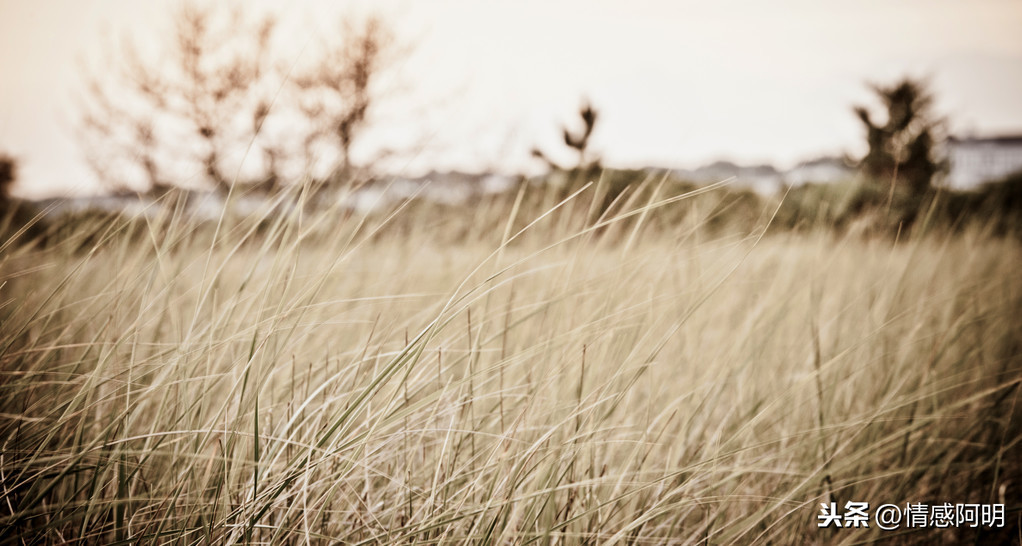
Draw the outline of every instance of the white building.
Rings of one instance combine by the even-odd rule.
[[[830,156],[825,156],[802,162],[782,175],[786,184],[793,186],[798,186],[810,183],[831,183],[849,180],[855,176],[855,170],[840,157]]]
[[[947,177],[947,183],[950,187],[961,189],[972,188],[984,182],[999,180],[1011,174],[1022,171],[1022,134],[987,138],[949,138],[947,143],[950,168]]]

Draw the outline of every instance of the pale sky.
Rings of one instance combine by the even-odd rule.
[[[821,154],[862,153],[862,129],[850,110],[854,103],[873,104],[865,82],[888,83],[903,75],[927,77],[953,132],[979,134],[1022,133],[1022,4],[1017,0],[807,0],[757,1],[461,0],[358,2],[292,1],[282,13],[288,55],[301,56],[318,32],[328,32],[341,13],[383,12],[414,48],[397,77],[405,86],[404,106],[424,100],[431,106],[410,122],[383,114],[358,151],[365,153],[412,129],[428,136],[427,148],[398,166],[412,176],[429,169],[533,171],[541,167],[528,154],[533,145],[553,152],[561,148],[560,125],[573,122],[582,97],[588,97],[602,114],[591,146],[610,166],[694,167],[717,159],[773,163],[782,168]],[[17,194],[32,196],[95,191],[95,180],[83,162],[74,134],[82,65],[102,67],[104,39],[116,45],[129,36],[151,52],[168,37],[169,15],[177,0],[0,0],[0,148],[22,161]],[[266,0],[243,4],[252,11],[280,4]]]

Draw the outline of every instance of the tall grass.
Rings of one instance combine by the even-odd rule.
[[[760,236],[771,211],[752,234],[708,234],[695,206],[682,223],[655,223],[666,198],[655,191],[644,201],[622,199],[602,218],[572,198],[545,211],[521,205],[529,200],[489,203],[478,218],[443,216],[421,203],[378,216],[303,212],[302,207],[199,225],[170,203],[149,219],[98,221],[44,247],[6,246],[0,256],[0,543],[186,543],[190,544],[477,543],[603,544],[854,543],[889,537],[906,543],[959,540],[1009,540],[1018,534],[1018,511],[1008,513],[1006,530],[936,529],[886,534],[878,529],[817,529],[820,502],[1004,502],[1016,510],[1022,484],[1019,382],[1022,375],[1022,286],[1017,279],[1022,252],[1017,243],[974,235],[902,241],[843,239],[821,232]]]

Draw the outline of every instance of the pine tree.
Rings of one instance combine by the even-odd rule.
[[[892,192],[895,187],[905,187],[911,194],[922,194],[931,187],[935,176],[946,170],[946,160],[938,157],[935,144],[944,122],[932,113],[933,98],[921,81],[906,78],[890,86],[875,85],[871,87],[886,110],[886,120],[882,123],[877,122],[866,107],[858,106],[853,109],[865,126],[869,151],[860,163],[861,170],[877,183],[891,183]]]
[[[17,164],[14,158],[0,152],[0,202],[4,202],[10,198],[10,187],[16,179],[16,170]]]

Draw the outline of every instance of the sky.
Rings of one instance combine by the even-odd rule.
[[[582,99],[589,99],[601,113],[591,146],[607,165],[622,167],[693,167],[720,159],[787,167],[821,155],[864,153],[863,130],[851,109],[854,104],[875,105],[867,83],[890,83],[904,75],[926,78],[951,132],[964,135],[1022,134],[1022,3],[1017,0],[788,0],[652,1],[568,0],[294,1],[283,12],[276,1],[246,1],[246,10],[274,9],[283,21],[281,41],[285,56],[299,61],[342,17],[381,13],[410,51],[389,76],[399,89],[356,151],[356,159],[415,134],[419,145],[389,169],[413,176],[432,170],[535,172],[544,168],[528,152],[535,146],[564,159],[561,126],[575,123]],[[84,69],[111,70],[108,52],[131,42],[155,58],[170,36],[171,14],[179,0],[0,0],[0,150],[18,157],[20,168],[15,193],[28,197],[92,193],[99,188],[76,139]]]

